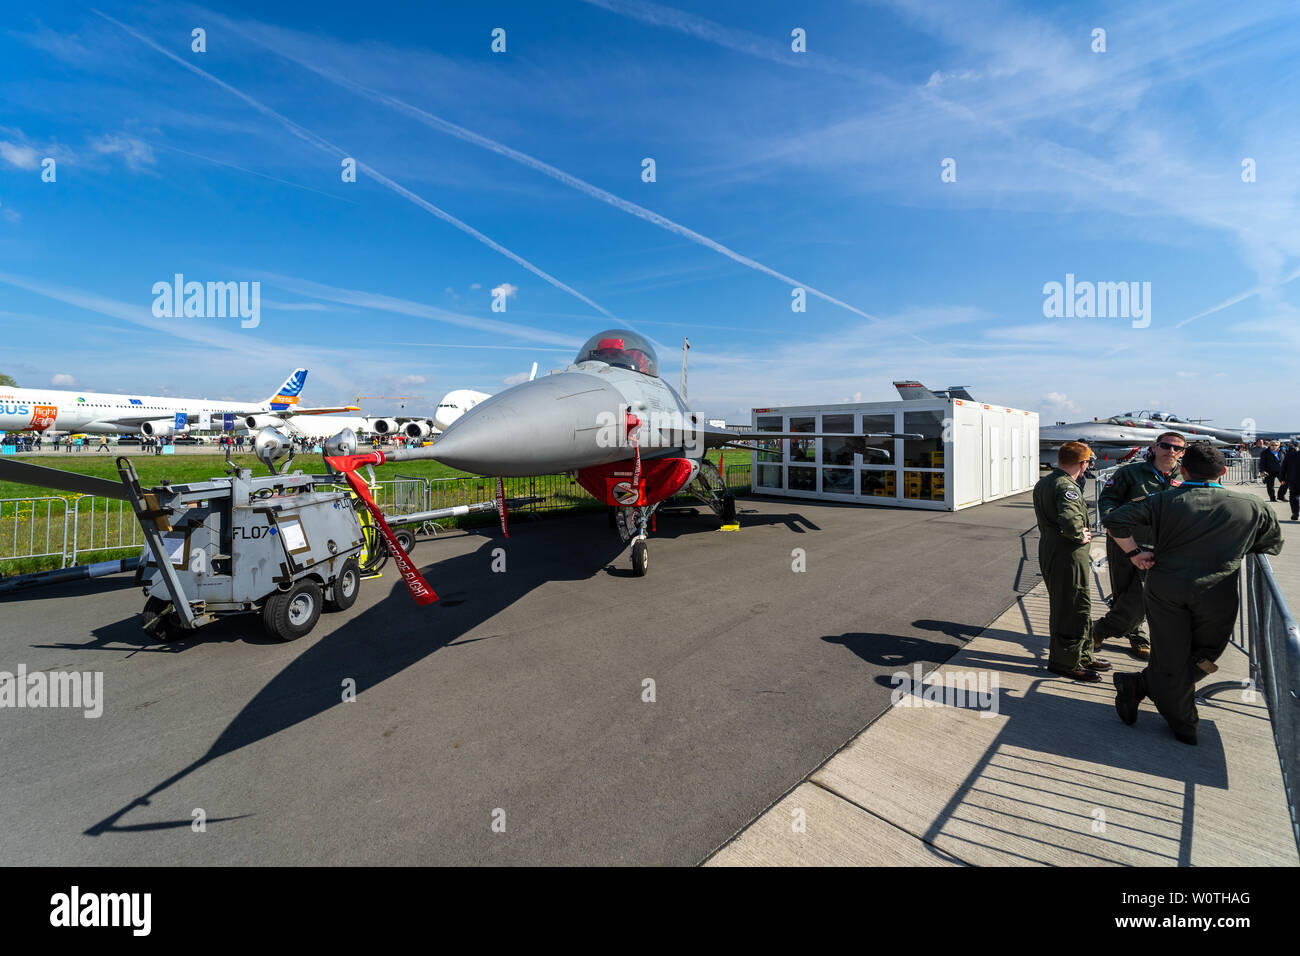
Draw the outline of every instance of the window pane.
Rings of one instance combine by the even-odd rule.
[[[788,470],[788,490],[816,491],[816,478],[817,468],[791,465]]]
[[[905,412],[903,432],[922,434],[925,438],[918,440],[908,439],[904,441],[904,465],[927,468],[940,468],[944,467],[943,450],[943,411],[931,412]]]
[[[806,440],[790,440],[790,461],[814,462],[816,458],[816,440],[811,438]],[[791,417],[790,422],[790,432],[815,432],[815,418],[811,416],[805,417]]]
[[[894,470],[869,471],[864,469],[860,473],[860,494],[875,497],[896,497],[896,474]]]
[[[854,473],[852,468],[822,468],[822,489],[824,493],[829,493],[850,495],[854,493]]]
[[[851,414],[828,414],[823,416],[822,432],[838,432],[849,433],[853,432],[854,416]]]
[[[758,446],[762,449],[758,454],[758,462],[782,462],[783,449],[781,440],[773,440],[771,441],[760,441]],[[758,416],[757,421],[757,431],[784,431],[784,424],[781,416]],[[779,476],[773,485],[762,485],[766,487],[781,487]]]
[[[760,464],[758,467],[758,474],[757,483],[759,487],[779,489],[782,488],[782,469],[780,465]]]
[[[893,414],[879,415],[871,415],[863,414],[862,419],[862,425],[861,434],[882,433],[895,433],[895,418]],[[887,452],[889,456],[865,454],[863,458],[864,464],[893,464],[894,441],[892,438],[865,439],[868,448],[877,448]]]
[[[823,442],[823,464],[852,465],[854,460],[854,445],[849,439],[825,438]]]
[[[904,471],[904,498],[919,500],[933,500],[942,501],[944,497],[945,482],[943,473],[915,471]]]

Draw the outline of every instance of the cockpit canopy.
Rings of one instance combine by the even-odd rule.
[[[1165,411],[1147,410],[1125,412],[1118,418],[1137,420],[1147,420],[1163,422],[1179,422],[1184,421],[1176,415]]]
[[[614,329],[600,332],[588,340],[579,351],[575,363],[595,361],[640,372],[655,377],[659,376],[657,356],[649,342],[637,333],[622,329]]]

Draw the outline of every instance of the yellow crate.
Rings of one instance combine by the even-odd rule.
[[[941,450],[937,451],[932,451],[929,453],[930,463],[930,467],[943,467],[944,463],[944,452]]]

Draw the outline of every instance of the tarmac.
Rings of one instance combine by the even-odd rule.
[[[954,514],[760,498],[741,501],[740,532],[719,532],[710,514],[660,516],[647,578],[636,578],[602,514],[512,523],[508,541],[494,527],[420,542],[414,554],[441,601],[417,609],[391,571],[364,584],[358,603],[289,645],[266,638],[253,616],[223,620],[174,645],[151,644],[137,627],[142,598],[126,574],[21,593],[0,601],[0,670],[102,672],[105,713],[89,720],[75,709],[0,709],[0,859],[11,865],[650,864],[699,865],[858,864],[1297,864],[1295,848],[1264,706],[1232,690],[1202,705],[1201,746],[1179,745],[1147,702],[1135,728],[1117,720],[1110,684],[1080,685],[1046,673],[1046,598],[1039,583],[1031,500],[1022,495]],[[920,670],[996,676],[997,713],[898,696],[898,674]],[[1273,561],[1284,591],[1300,604],[1300,548]],[[1245,660],[1230,648],[1218,677],[1243,678]],[[1118,647],[1106,655],[1122,670],[1140,666]],[[502,548],[507,571],[492,572]]]
[[[1031,512],[1023,496],[955,514],[762,499],[741,501],[739,532],[720,532],[711,514],[661,516],[650,544],[650,575],[632,578],[628,556],[601,514],[511,523],[508,541],[493,527],[420,542],[414,554],[441,601],[416,607],[392,571],[364,585],[353,609],[326,616],[310,635],[292,644],[270,641],[251,615],[209,625],[185,643],[153,645],[138,628],[141,595],[128,574],[18,593],[0,601],[0,670],[101,672],[105,705],[99,719],[71,709],[0,709],[0,857],[6,864],[698,864],[889,707],[890,673],[918,662],[933,668],[1033,586]],[[499,548],[508,559],[504,574],[491,570]]]
[[[1048,600],[1042,583],[1023,596],[926,680],[936,688],[977,686],[978,674],[997,696],[949,695],[945,707],[926,703],[940,692],[915,689],[796,786],[707,861],[707,865],[859,865],[1296,866],[1300,862],[1263,695],[1248,690],[1248,658],[1232,645],[1219,660],[1220,671],[1201,684],[1199,746],[1177,743],[1150,701],[1143,701],[1137,725],[1125,726],[1115,714],[1113,683],[1081,684],[1046,672]],[[1300,547],[1290,541],[1270,563],[1291,609],[1300,609]],[[1135,672],[1143,666],[1114,641],[1101,653],[1120,671]],[[1275,504],[1286,538],[1293,534],[1288,505]],[[1094,618],[1106,584],[1104,564],[1095,579]],[[1231,486],[1266,497],[1262,485]],[[1093,546],[1094,563],[1105,555],[1099,540]],[[1207,695],[1206,686],[1217,681],[1229,685]]]

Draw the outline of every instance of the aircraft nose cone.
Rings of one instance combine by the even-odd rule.
[[[467,472],[495,476],[525,476],[547,474],[627,458],[626,449],[603,447],[599,437],[601,426],[614,422],[625,397],[615,388],[595,375],[576,372],[559,374],[518,385],[484,401],[460,417],[434,444],[434,457],[445,464]]]

